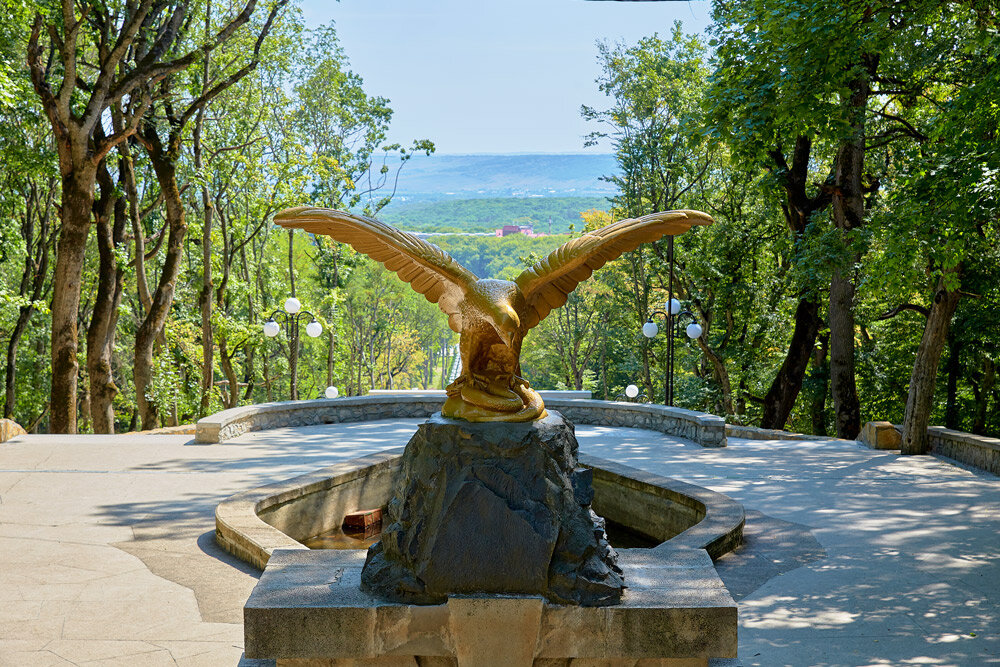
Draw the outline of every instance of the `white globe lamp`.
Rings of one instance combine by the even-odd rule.
[[[294,297],[289,297],[284,303],[284,307],[285,311],[291,314],[297,313],[301,309],[301,304],[299,300]]]
[[[628,398],[633,399],[637,397],[639,393],[639,390],[637,386],[633,384],[629,384],[625,389],[625,393]]]
[[[314,320],[307,324],[306,328],[306,332],[309,337],[315,338],[320,336],[322,332],[322,325],[318,321]]]
[[[334,399],[339,396],[339,392],[337,386],[328,386],[325,390],[324,394],[326,398],[330,399]]]
[[[671,315],[676,315],[680,312],[681,308],[681,304],[679,300],[675,298],[672,298],[665,304],[667,312]]]
[[[656,323],[650,320],[643,324],[642,328],[642,332],[644,336],[651,339],[655,337],[658,333],[658,327]]]
[[[687,326],[686,330],[686,334],[691,340],[698,339],[702,335],[703,329],[701,325],[695,322],[693,322]]]
[[[274,337],[278,335],[280,328],[279,324],[273,319],[268,319],[263,325],[263,333],[268,337]]]

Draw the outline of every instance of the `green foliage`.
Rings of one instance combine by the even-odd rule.
[[[547,196],[402,201],[394,195],[398,175],[416,153],[432,154],[434,143],[420,138],[407,147],[388,143],[391,91],[371,91],[352,68],[332,25],[308,32],[297,9],[281,12],[254,71],[214,99],[201,124],[201,162],[195,162],[192,126],[182,138],[177,170],[189,227],[167,328],[157,347],[150,393],[166,424],[195,421],[203,407],[201,329],[203,189],[211,206],[213,368],[208,410],[289,397],[289,341],[283,331],[275,340],[261,336],[261,322],[293,292],[324,327],[320,338],[300,337],[298,384],[302,398],[318,397],[329,383],[351,396],[376,388],[444,387],[456,366],[456,336],[440,311],[372,260],[328,239],[280,230],[269,222],[280,208],[308,204],[353,209],[423,233],[479,276],[509,279],[574,235],[626,217],[672,208],[694,208],[712,213],[716,223],[675,238],[676,270],[669,274],[665,240],[630,253],[599,270],[525,339],[521,371],[538,388],[586,388],[602,398],[619,399],[627,384],[639,384],[646,400],[662,400],[666,373],[666,333],[649,342],[639,333],[642,324],[673,292],[704,328],[700,342],[676,339],[676,404],[756,424],[764,396],[788,351],[796,305],[805,293],[824,301],[834,268],[856,270],[857,381],[864,419],[901,420],[913,362],[939,279],[962,292],[942,362],[932,419],[965,430],[1000,434],[1000,318],[1000,152],[998,142],[1000,71],[996,10],[988,3],[934,2],[821,3],[807,0],[716,2],[710,45],[676,26],[633,43],[597,46],[605,104],[581,110],[595,127],[587,142],[606,144],[618,167],[604,178],[616,188],[615,198]],[[17,0],[0,2],[0,263],[0,338],[6,348],[23,320],[15,353],[14,418],[29,426],[45,414],[49,369],[51,270],[59,174],[48,125],[22,63],[35,6]],[[164,264],[161,236],[164,217],[157,181],[142,146],[131,141],[107,163],[128,214],[126,240],[114,250],[124,281],[113,356],[117,429],[135,427],[132,347],[146,308],[139,294],[131,213],[148,255],[145,272],[153,282]],[[813,140],[806,189],[820,194],[832,187],[837,148],[860,124],[848,101],[860,76],[873,87],[864,108],[866,208],[864,226],[847,234],[833,228],[828,211],[815,214],[802,234],[790,232],[785,215],[787,170],[773,158],[777,149],[787,155],[800,135]],[[830,421],[828,368],[819,345],[787,427],[807,432]],[[243,33],[211,57],[209,78],[247,62],[253,36]],[[169,94],[177,105],[204,90],[203,69],[196,66],[180,76]],[[83,279],[83,295],[97,291],[97,252],[92,234]],[[529,224],[547,234],[552,236],[492,235],[503,224]],[[135,170],[136,192],[124,188],[121,158]],[[80,315],[82,345],[92,308],[86,297]],[[191,5],[190,25],[203,26],[203,5]],[[37,295],[31,285],[39,271],[44,279]]]
[[[447,252],[460,263],[481,278],[496,278],[512,280],[522,271],[539,259],[570,239],[568,235],[559,235],[531,238],[521,234],[513,234],[505,237],[487,236],[452,235],[433,236],[429,240]]]
[[[595,145],[604,140],[610,140],[619,164],[619,173],[605,177],[619,188],[619,195],[612,200],[617,209],[630,217],[674,208],[695,184],[707,168],[708,155],[704,155],[697,129],[700,125],[700,106],[707,74],[706,49],[696,36],[684,36],[681,24],[677,21],[668,40],[655,35],[640,40],[636,46],[597,44],[603,73],[597,81],[599,88],[611,101],[611,107],[602,111],[585,105],[580,109],[584,118],[604,126],[588,136],[587,145]]]
[[[554,197],[483,198],[421,202],[395,202],[381,213],[380,219],[408,231],[447,233],[488,233],[509,224],[527,224],[533,226],[535,233],[566,234],[572,224],[579,222],[581,213],[589,209],[605,207],[608,201],[601,197]]]

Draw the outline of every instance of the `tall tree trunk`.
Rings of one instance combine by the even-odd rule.
[[[13,418],[15,404],[16,374],[17,368],[16,359],[20,340],[26,328],[33,310],[33,305],[20,306],[17,320],[8,340],[5,370],[5,387],[4,418]]]
[[[199,413],[201,417],[208,413],[213,388],[214,374],[214,346],[212,325],[213,295],[212,248],[213,203],[208,190],[208,181],[203,172],[201,190],[203,214],[202,245],[202,289],[199,296],[202,324],[201,336],[202,354],[202,390]],[[201,173],[204,167],[203,158],[202,133],[204,126],[205,108],[203,105],[197,113],[193,136],[193,148],[195,168]],[[207,53],[202,63],[202,94],[206,94],[210,79],[210,57]],[[207,3],[204,17],[206,38],[210,34],[211,16],[211,2]]]
[[[101,190],[101,197],[96,207],[96,231],[99,259],[97,292],[87,333],[87,366],[90,389],[90,416],[94,433],[114,433],[114,412],[113,401],[119,392],[112,375],[112,360],[115,336],[124,278],[124,273],[119,268],[115,253],[115,245],[123,240],[126,214],[125,203],[117,196],[115,184],[104,162],[98,178]],[[110,218],[113,213],[114,219],[113,226]]]
[[[714,376],[719,385],[722,392],[722,407],[726,417],[735,414],[732,397],[732,393],[730,377],[723,358],[710,347],[705,340],[708,331],[696,340],[705,357],[712,367]]]
[[[907,398],[902,429],[901,454],[926,454],[929,448],[927,431],[933,402],[935,383],[941,353],[947,339],[950,324],[960,298],[959,290],[948,290],[943,277],[939,281],[914,364]]]
[[[72,434],[77,432],[77,387],[79,371],[78,354],[78,320],[82,275],[94,201],[93,190],[96,174],[94,168],[89,166],[65,173],[62,179],[62,199],[60,209],[62,223],[53,278],[51,349],[52,378],[50,400],[50,432]]]
[[[172,159],[156,149],[150,151],[150,158],[163,194],[169,235],[163,265],[156,289],[152,295],[150,307],[136,333],[134,367],[133,375],[141,425],[143,430],[155,428],[158,417],[158,408],[148,395],[152,379],[153,354],[155,342],[163,331],[172,301],[183,250],[183,239],[187,229],[183,204],[176,179],[176,165]]]
[[[228,390],[224,401],[226,409],[238,406],[239,400],[239,383],[238,378],[232,363],[232,357],[229,352],[227,342],[224,336],[219,338],[219,349],[220,353],[219,358],[222,370],[228,381]]]
[[[203,283],[199,297],[202,325],[201,335],[202,355],[202,392],[200,404],[200,415],[205,416],[209,410],[214,378],[214,345],[212,325],[213,299],[212,240],[212,231],[214,207],[208,192],[207,185],[202,185],[203,220],[202,243],[202,273]],[[201,163],[199,150],[196,162]],[[196,132],[200,135],[200,121]]]
[[[801,296],[796,310],[794,331],[783,363],[764,398],[761,428],[783,429],[802,387],[803,380],[821,323],[819,300],[808,294]],[[782,150],[778,147],[769,154],[775,162],[776,172],[785,193],[785,201],[782,206],[787,225],[795,241],[802,238],[813,215],[823,210],[830,204],[831,195],[822,189],[812,198],[808,194],[811,137],[802,134],[796,138],[789,165]]]
[[[134,263],[136,270],[136,281],[137,293],[141,307],[144,311],[148,311],[152,299],[149,288],[145,263],[146,257],[145,238],[141,223],[139,212],[139,197],[136,182],[133,157],[131,151],[131,147],[127,141],[119,146],[119,151],[123,157],[120,163],[121,177],[125,197],[129,204],[129,218],[132,231],[134,246]]]
[[[829,332],[819,337],[819,343],[815,348],[812,359],[812,367],[811,378],[813,382],[813,393],[811,403],[811,411],[812,433],[816,435],[827,436],[826,411],[827,397],[829,393],[829,365],[828,361],[829,339]]]
[[[265,351],[262,355],[262,374],[265,386],[265,391],[267,399],[267,402],[274,402],[274,394],[273,385],[270,373],[269,357]]]
[[[829,314],[830,336],[830,379],[838,437],[855,440],[861,429],[860,404],[857,394],[855,371],[855,327],[854,304],[856,290],[854,265],[859,259],[856,253],[851,252],[851,264],[834,267],[830,290]],[[839,147],[835,162],[832,213],[833,222],[846,241],[850,242],[850,232],[864,225],[866,191],[863,182],[865,155],[865,123],[870,86],[867,76],[861,75],[850,83],[851,94],[845,102],[848,106],[854,134]],[[877,67],[877,58],[864,57],[872,70]]]
[[[849,270],[852,274],[854,269],[844,269],[836,268],[834,272],[830,290],[829,316],[830,336],[830,381],[835,413],[835,419],[838,437],[846,439],[855,439],[860,431],[860,404],[856,389],[855,364],[855,328],[854,307],[855,287],[852,275],[843,275]]]
[[[947,343],[949,352],[947,364],[947,396],[945,416],[945,424],[947,428],[956,430],[961,428],[961,417],[959,413],[957,402],[957,389],[958,379],[962,370],[960,361],[962,344],[949,329]]]
[[[801,298],[796,310],[794,330],[784,362],[764,398],[763,412],[760,424],[762,428],[783,429],[793,408],[802,387],[803,379],[810,360],[821,323],[818,301],[807,295]]]
[[[12,418],[14,414],[16,397],[17,354],[20,342],[35,308],[33,303],[41,299],[46,283],[50,253],[50,233],[52,214],[52,203],[55,192],[55,181],[50,181],[48,195],[39,200],[37,191],[33,185],[26,198],[28,202],[22,233],[27,249],[20,287],[20,294],[30,300],[28,304],[20,306],[15,324],[8,340],[5,371],[5,393],[3,418]],[[35,226],[36,217],[39,226],[36,234]],[[38,207],[32,211],[32,204]]]
[[[971,431],[976,434],[985,434],[989,412],[988,407],[996,385],[996,364],[985,355],[981,355],[982,367],[981,378],[978,383],[973,385],[975,396],[976,407]]]

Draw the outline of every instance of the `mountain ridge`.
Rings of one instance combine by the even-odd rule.
[[[401,168],[395,196],[402,202],[413,198],[425,200],[448,198],[575,196],[608,196],[615,193],[615,186],[601,179],[616,172],[617,166],[614,156],[609,154],[565,153],[518,153],[514,154],[479,154],[415,155]]]

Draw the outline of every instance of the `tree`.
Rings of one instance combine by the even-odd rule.
[[[927,281],[933,284],[923,333],[916,354],[906,399],[901,448],[904,454],[923,454],[929,450],[927,430],[931,415],[940,356],[948,338],[951,322],[963,293],[964,274],[978,265],[994,267],[1000,246],[1000,152],[996,149],[1000,133],[1000,112],[995,103],[995,92],[1000,84],[1000,46],[990,37],[1000,24],[996,14],[978,14],[959,7],[943,16],[950,24],[965,27],[956,31],[959,42],[947,77],[937,77],[941,83],[951,83],[936,101],[936,113],[922,132],[929,140],[916,147],[894,198],[900,214],[915,221],[910,233],[925,242],[917,256],[925,268]],[[979,334],[996,338],[1000,328],[996,320]]]
[[[914,121],[915,100],[931,91],[952,44],[948,23],[957,4],[932,1],[823,4],[803,0],[755,1],[717,4],[714,13],[719,62],[711,94],[714,131],[728,140],[738,155],[757,161],[767,154],[778,176],[795,183],[797,193],[789,192],[789,214],[812,216],[811,224],[825,223],[817,214],[828,209],[833,233],[812,235],[827,246],[820,253],[828,271],[829,366],[838,435],[853,439],[860,429],[861,411],[856,389],[855,362],[857,266],[863,255],[869,211],[876,202],[885,173],[887,148],[927,138]],[[788,359],[789,379],[796,380],[803,373],[815,338],[810,325],[794,338]],[[803,200],[801,185],[811,163],[821,183],[818,194]],[[787,165],[784,150],[794,143],[795,154],[808,148],[807,163],[794,159]],[[801,302],[802,309],[811,321],[816,306]],[[793,197],[806,205],[796,208]]]
[[[100,164],[115,147],[134,134],[152,102],[152,88],[166,77],[186,68],[224,42],[251,17],[257,0],[250,0],[209,39],[179,54],[175,44],[187,17],[187,3],[159,4],[149,0],[119,4],[90,3],[78,12],[74,0],[61,0],[59,4],[45,3],[36,14],[28,41],[27,57],[33,86],[53,129],[61,176],[60,227],[53,284],[52,311],[52,374],[50,431],[58,433],[76,432],[78,349],[77,320],[82,272],[94,201],[94,188]],[[118,103],[122,108],[122,124],[109,134],[99,134],[98,127],[107,110]]]
[[[699,109],[708,71],[704,58],[706,48],[695,36],[684,36],[680,22],[674,25],[669,41],[654,35],[641,40],[634,46],[598,44],[602,73],[598,80],[599,88],[613,102],[609,109],[599,110],[584,105],[580,111],[585,119],[608,127],[590,134],[585,145],[595,145],[605,139],[610,139],[619,167],[619,173],[605,178],[619,187],[619,194],[612,199],[615,212],[622,217],[636,217],[657,211],[679,208],[703,177],[712,161],[711,152],[693,129],[699,124]],[[626,301],[638,331],[650,313],[650,285],[657,270],[648,266],[650,256],[655,255],[661,266],[668,263],[673,251],[673,237],[625,254],[625,260],[630,268],[630,278],[621,285],[631,297]],[[650,344],[644,339],[640,342],[642,358],[642,380],[648,397],[654,393],[650,367],[652,358]],[[666,290],[673,294],[673,276],[665,275]]]
[[[261,26],[257,30],[252,50],[247,60],[230,59],[225,66],[213,72],[208,60],[209,52],[205,53],[201,84],[190,91],[184,91],[174,75],[165,75],[160,80],[155,112],[145,116],[137,135],[147,152],[164,199],[168,238],[163,266],[149,305],[135,337],[134,381],[139,414],[143,429],[153,428],[157,419],[157,407],[149,398],[147,390],[152,380],[154,342],[161,336],[173,299],[187,225],[177,174],[177,168],[183,145],[187,123],[194,118],[201,118],[205,108],[222,92],[254,70],[259,62],[260,49],[277,15],[288,0],[278,0]],[[205,16],[205,33],[202,38],[206,39],[215,33],[210,13]],[[225,38],[232,37],[232,31]]]
[[[16,224],[17,232],[0,239],[3,250],[0,255],[5,264],[20,259],[22,266],[11,305],[16,308],[17,314],[7,342],[4,382],[3,418],[15,418],[17,362],[20,343],[29,326],[33,314],[45,308],[44,300],[51,287],[49,276],[50,257],[55,233],[55,205],[58,195],[59,180],[54,157],[50,149],[51,136],[35,109],[0,106],[0,113],[4,118],[1,128],[17,128],[17,134],[5,132],[0,136],[0,159],[6,167],[0,181],[3,193],[0,197],[0,210],[4,219]]]

